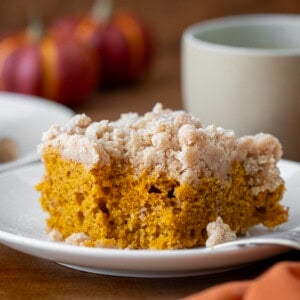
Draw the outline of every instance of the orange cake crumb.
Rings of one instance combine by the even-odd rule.
[[[40,150],[45,166],[45,175],[37,187],[41,194],[41,206],[49,213],[48,226],[61,234],[68,243],[96,247],[108,247],[138,249],[171,249],[188,248],[205,245],[208,237],[208,224],[222,219],[233,234],[243,233],[253,226],[259,224],[269,227],[274,227],[287,220],[288,212],[279,202],[283,195],[284,185],[276,165],[281,156],[281,145],[275,137],[267,134],[237,138],[234,133],[214,126],[202,127],[199,120],[183,112],[164,109],[159,103],[152,111],[142,116],[133,113],[122,115],[120,119],[114,122],[104,121],[94,122],[85,115],[77,115],[65,126],[52,126],[44,135]]]

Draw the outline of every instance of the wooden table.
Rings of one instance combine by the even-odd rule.
[[[76,108],[76,112],[84,112],[96,119],[116,119],[121,112],[136,111],[143,113],[150,109],[158,101],[171,108],[177,109],[182,107],[180,81],[180,36],[184,28],[190,24],[204,19],[232,14],[262,12],[285,12],[300,13],[300,2],[292,0],[282,0],[256,1],[250,0],[240,1],[236,0],[188,1],[176,1],[172,0],[162,1],[131,1],[116,1],[117,6],[129,7],[144,15],[156,34],[157,47],[155,59],[148,77],[135,86],[109,91],[101,91],[92,96],[87,102]],[[68,269],[53,262],[29,256],[0,245],[0,299],[87,299],[91,298],[102,299],[172,299],[179,298],[213,285],[231,280],[240,280],[253,278],[278,261],[287,260],[300,261],[300,252],[292,251],[276,257],[252,264],[243,268],[218,274],[174,279],[149,279],[127,278],[97,275]],[[0,28],[14,28],[21,24],[22,14],[26,6],[39,2],[32,0],[25,0],[20,2],[17,7],[15,1],[3,0],[0,5]],[[61,7],[60,14],[67,12],[75,1],[54,1],[45,1],[40,5],[45,5],[46,17],[50,20],[50,14],[54,14],[56,8]],[[83,7],[89,5],[91,1],[75,2]],[[11,18],[12,13],[16,18]]]
[[[300,252],[290,252],[275,258],[252,264],[247,267],[223,273],[201,276],[183,278],[163,279],[128,278],[98,275],[81,272],[66,268],[55,263],[29,256],[10,249],[4,246],[0,246],[0,299],[97,299],[124,300],[128,299],[132,300],[151,299],[177,299],[211,286],[231,280],[243,280],[253,278],[278,261],[289,260],[300,261]]]

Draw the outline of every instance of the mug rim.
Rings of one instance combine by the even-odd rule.
[[[196,35],[230,27],[236,28],[242,25],[250,25],[257,24],[261,25],[280,24],[294,24],[299,23],[300,28],[300,14],[243,14],[241,15],[227,16],[196,23],[186,28],[183,33],[182,38],[182,42],[185,44],[190,44],[196,48],[205,49],[210,51],[227,53],[228,54],[251,55],[274,56],[300,56],[300,48],[278,48],[274,49],[270,48],[258,48],[241,46],[237,46],[207,41]],[[299,35],[299,42],[300,40],[300,33]]]

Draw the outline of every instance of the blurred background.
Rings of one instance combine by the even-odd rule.
[[[133,111],[144,112],[152,107],[155,102],[159,101],[175,109],[182,107],[182,98],[180,84],[180,41],[183,30],[189,25],[204,20],[229,15],[256,13],[300,13],[300,1],[294,0],[211,0],[207,1],[195,0],[184,1],[174,0],[154,0],[150,1],[142,0],[115,0],[113,10],[117,11],[125,9],[132,11],[141,16],[147,25],[153,39],[154,53],[149,70],[144,77],[133,84],[107,89],[101,89],[92,93],[87,100],[79,103],[73,109],[77,112],[84,112],[97,119],[105,118],[112,119],[118,117],[119,113],[126,111]],[[74,14],[82,14],[90,9],[95,1],[89,0],[42,0],[0,0],[0,34],[2,35],[22,29],[26,24],[29,12],[34,8],[41,13],[44,24],[48,25],[56,18]]]

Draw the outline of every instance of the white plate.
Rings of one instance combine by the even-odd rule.
[[[42,164],[28,166],[0,174],[0,242],[10,247],[35,256],[49,259],[76,269],[103,274],[126,276],[151,277],[174,277],[213,273],[232,268],[281,253],[288,249],[277,246],[252,246],[240,248],[236,247],[229,249],[214,249],[198,248],[194,249],[153,251],[147,250],[131,250],[88,248],[67,245],[59,242],[49,242],[44,232],[46,215],[39,206],[39,194],[32,188],[41,178],[43,171]],[[300,204],[299,200],[300,190],[300,164],[288,161],[281,161],[280,166],[283,176],[286,180],[287,190],[283,200],[284,204],[290,207],[290,217],[288,222],[281,226],[281,230],[288,230],[298,226],[300,221]]]
[[[36,151],[36,147],[40,142],[42,133],[46,130],[53,124],[63,124],[67,122],[74,113],[69,109],[64,106],[57,103],[48,101],[44,99],[32,96],[28,96],[19,94],[0,92],[0,139],[5,137],[13,139],[17,143],[19,150],[19,158],[13,161],[4,163],[0,163],[0,172],[25,164],[38,159]]]

